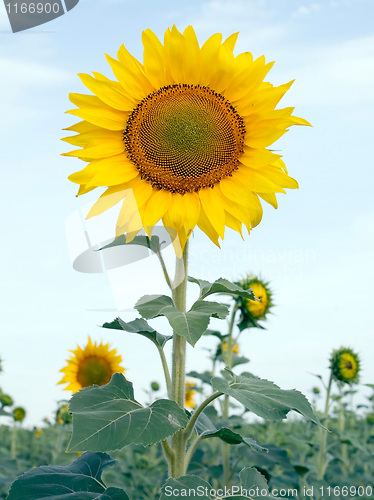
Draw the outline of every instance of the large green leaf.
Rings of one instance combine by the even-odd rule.
[[[243,500],[257,498],[275,498],[270,495],[266,480],[255,468],[245,468],[240,473],[240,485],[233,485],[229,488],[219,488],[215,489],[208,483],[199,477],[192,475],[181,476],[177,479],[173,478],[169,478],[163,486],[160,500],[164,500],[176,498],[199,498],[205,500],[216,500],[220,498],[227,500]]]
[[[172,435],[187,424],[188,418],[184,410],[173,401],[167,400],[157,400],[149,407],[144,407],[134,399],[133,387],[132,383],[128,382],[123,375],[116,373],[105,387],[93,386],[80,391],[73,396],[70,402],[70,410],[73,414],[73,432],[69,446],[69,451],[107,451],[119,449],[130,444],[140,444],[144,446],[156,443]]]
[[[138,334],[143,336],[151,340],[155,343],[162,347],[166,344],[166,342],[172,338],[172,336],[165,336],[161,334],[152,328],[143,318],[139,318],[129,322],[124,322],[121,318],[117,318],[109,323],[104,323],[102,328],[114,329]]]
[[[176,309],[173,302],[172,298],[168,296],[164,295],[145,295],[138,300],[135,306],[141,316],[146,319],[151,319],[156,317],[161,316],[170,311]]]
[[[147,319],[151,319],[160,316],[165,316],[168,320],[170,325],[177,334],[183,336],[193,347],[207,329],[211,317],[223,319],[228,315],[229,309],[227,305],[214,302],[203,301],[199,300],[194,303],[188,312],[183,312],[175,307],[171,298],[164,295],[150,295],[142,297],[136,304],[135,307],[142,316]]]
[[[285,418],[290,410],[296,411],[315,423],[320,425],[318,418],[314,413],[310,404],[304,395],[295,390],[282,390],[272,382],[255,377],[249,374],[243,374],[237,377],[230,369],[226,369],[226,378],[213,377],[212,381],[212,385],[215,390],[226,394],[240,402],[248,409],[264,419],[275,420],[281,420]]]
[[[238,285],[227,280],[222,278],[220,278],[213,283],[209,282],[205,280],[197,279],[192,277],[188,277],[188,281],[198,284],[200,288],[200,297],[201,299],[215,293],[240,296],[252,300],[255,298],[252,290],[246,290]]]
[[[53,500],[84,500],[88,499],[105,500],[129,500],[128,495],[124,491],[117,488],[107,488],[103,482],[101,476],[103,469],[116,463],[110,456],[104,453],[96,453],[86,452],[69,466],[44,466],[33,469],[20,476],[12,485],[8,498],[8,500],[40,500],[44,499]]]

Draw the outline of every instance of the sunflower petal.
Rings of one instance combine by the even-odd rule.
[[[209,188],[201,189],[198,194],[201,202],[202,208],[209,219],[212,225],[221,238],[225,237],[224,236],[225,226],[225,217],[219,185],[217,185],[213,188]]]

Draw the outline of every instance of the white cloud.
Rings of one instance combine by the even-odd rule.
[[[314,13],[318,12],[322,10],[322,5],[317,3],[314,3],[309,6],[304,6],[306,5],[301,6],[294,12],[292,14],[293,17],[304,16],[310,15]]]

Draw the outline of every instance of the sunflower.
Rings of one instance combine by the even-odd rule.
[[[249,276],[237,283],[244,289],[251,289],[253,292],[256,300],[244,299],[240,297],[237,298],[238,307],[241,313],[240,321],[238,326],[242,330],[249,327],[260,327],[257,321],[266,319],[266,316],[273,304],[272,301],[272,295],[269,284],[254,276]]]
[[[360,363],[358,355],[348,348],[343,347],[338,350],[334,350],[330,358],[330,367],[332,371],[332,377],[336,380],[345,383],[350,384],[358,382],[358,376],[360,368]]]
[[[200,47],[193,29],[190,25],[182,34],[174,26],[165,32],[163,45],[150,29],[143,32],[144,62],[140,62],[121,46],[116,58],[106,57],[117,80],[111,80],[100,73],[78,74],[83,83],[94,95],[70,94],[70,99],[77,108],[67,111],[83,120],[65,130],[77,133],[63,140],[80,148],[65,154],[88,162],[87,166],[68,178],[79,186],[78,196],[99,187],[107,188],[90,210],[88,217],[97,216],[122,201],[116,228],[116,237],[125,233],[129,243],[142,228],[150,235],[154,226],[161,220],[171,235],[176,252],[179,256],[196,225],[217,245],[228,227],[242,234],[242,224],[249,231],[262,220],[261,198],[277,208],[276,193],[284,193],[286,188],[298,188],[297,182],[289,176],[280,155],[267,148],[283,135],[291,125],[310,125],[307,121],[292,115],[294,108],[274,109],[293,82],[276,87],[263,81],[274,63],[266,63],[263,56],[254,60],[249,51],[234,57],[233,51],[238,34],[234,34],[222,42],[222,34],[214,34]]]
[[[73,354],[67,362],[67,366],[60,370],[64,375],[59,384],[69,383],[63,390],[70,390],[74,393],[83,388],[91,386],[95,384],[100,386],[108,383],[114,373],[123,373],[125,370],[120,365],[122,358],[115,349],[110,350],[109,344],[93,344],[89,336],[87,346],[83,350],[78,346],[76,350],[69,351]]]
[[[185,406],[188,408],[195,408],[196,405],[194,397],[197,391],[195,390],[196,384],[192,382],[186,381],[185,386]]]

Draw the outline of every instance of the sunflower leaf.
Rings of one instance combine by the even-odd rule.
[[[160,242],[160,238],[154,235],[151,239],[147,236],[140,235],[136,236],[133,240],[128,243],[126,241],[126,235],[122,235],[117,238],[107,245],[98,250],[102,250],[118,246],[129,245],[137,245],[145,247],[155,253],[160,253],[161,249],[161,245],[165,243],[165,241]]]
[[[196,496],[203,500],[217,500],[216,492],[211,485],[199,477],[194,475],[187,475],[176,478],[169,478],[163,486],[160,500],[166,500],[170,498],[196,498]],[[239,473],[240,481],[240,486],[234,485],[229,488],[223,498],[227,500],[243,500],[257,498],[276,498],[270,495],[267,482],[263,475],[254,468],[245,468]]]
[[[130,444],[139,444],[145,446],[156,443],[172,435],[187,424],[188,418],[185,412],[174,401],[166,400],[158,400],[148,407],[144,407],[134,399],[133,386],[131,382],[127,381],[123,375],[116,373],[108,384],[100,387],[94,386],[86,388],[73,395],[69,408],[73,415],[73,432],[68,449],[73,452],[89,450],[94,451],[105,451],[116,450]]]
[[[229,428],[225,427],[216,428],[212,422],[209,418],[205,413],[201,413],[198,418],[196,424],[196,429],[199,434],[200,432],[201,439],[205,439],[212,438],[216,437],[227,443],[231,445],[245,444],[254,451],[258,452],[263,451],[267,451],[267,449],[263,447],[252,438],[245,438],[238,433],[233,431]]]
[[[161,334],[155,330],[142,318],[138,318],[132,321],[125,323],[121,318],[117,318],[109,323],[104,323],[102,326],[103,328],[114,329],[128,332],[138,334],[147,338],[151,340],[163,348],[166,342],[172,338],[172,336],[165,336]]]
[[[191,277],[188,277],[188,281],[198,284],[200,288],[200,298],[205,298],[210,295],[215,293],[231,295],[237,295],[247,299],[255,300],[255,297],[252,290],[246,290],[237,284],[231,282],[225,279],[220,278],[213,283],[203,280]]]
[[[223,319],[229,314],[229,306],[215,302],[197,300],[188,312],[183,312],[175,307],[171,298],[163,295],[151,295],[140,298],[135,307],[142,316],[147,319],[151,319],[160,316],[165,316],[168,320],[170,325],[177,334],[183,336],[193,347],[207,329],[211,317]]]
[[[87,500],[91,499],[104,500],[129,500],[128,496],[123,490],[111,487],[107,489],[102,481],[101,476],[102,472],[106,467],[114,465],[115,461],[108,455],[104,453],[96,453],[86,452],[74,462],[68,466],[44,466],[32,469],[21,476],[13,483],[8,498],[10,500],[22,500],[45,499],[52,500],[56,499],[61,500]]]
[[[249,374],[244,374],[237,376],[228,368],[226,368],[226,378],[213,377],[212,381],[212,385],[215,390],[228,395],[244,405],[248,410],[252,411],[257,415],[265,419],[272,420],[283,420],[292,409],[318,425],[321,425],[318,419],[305,396],[296,390],[283,390],[270,381],[258,378]]]

